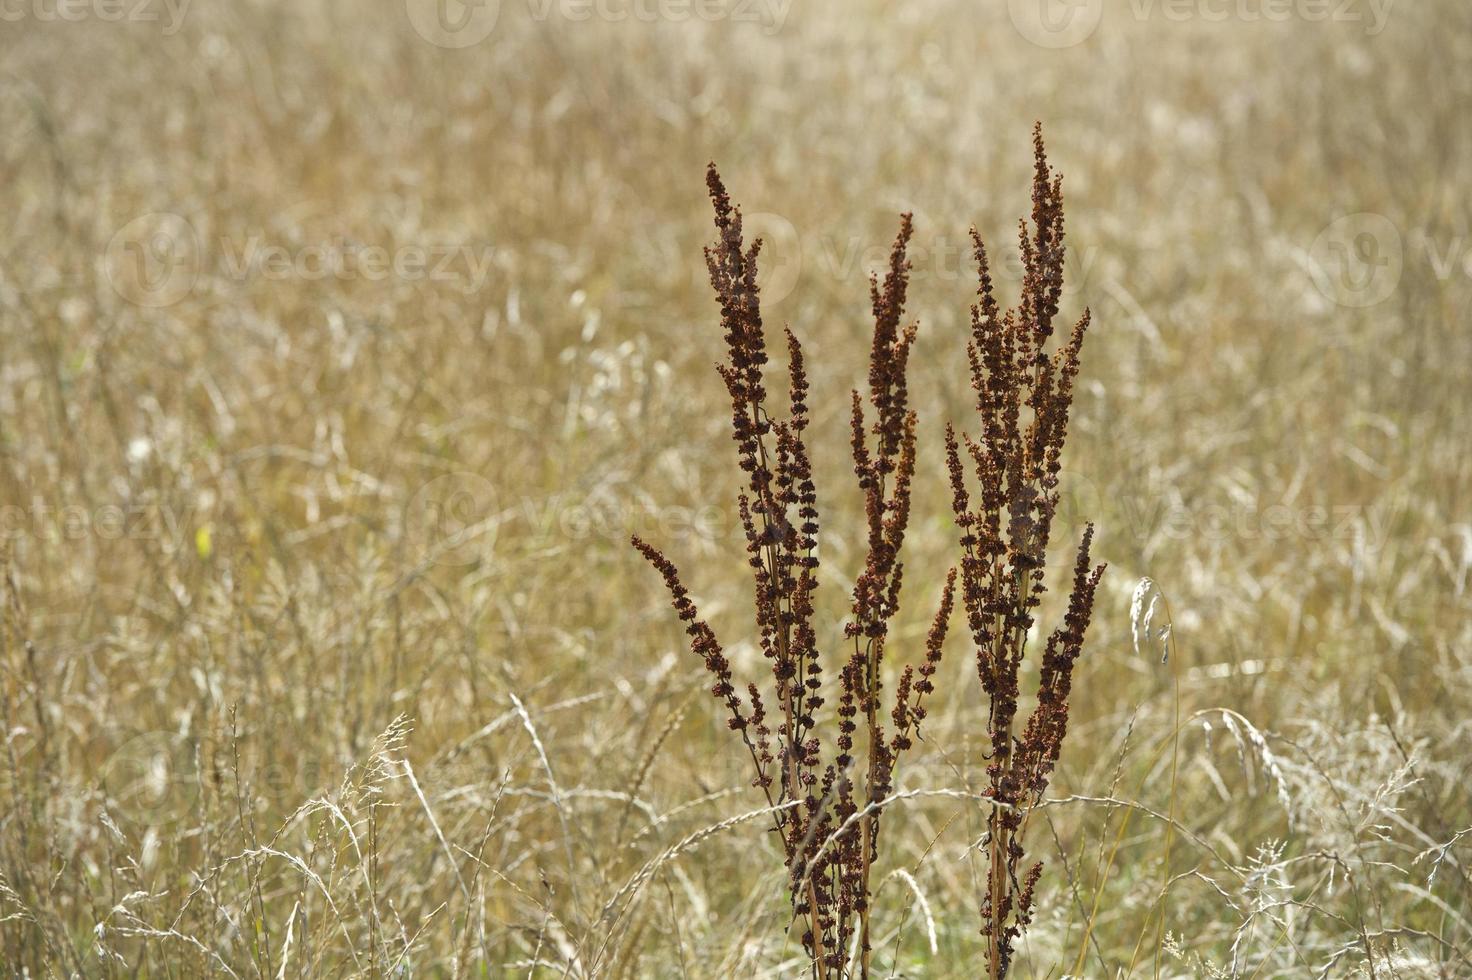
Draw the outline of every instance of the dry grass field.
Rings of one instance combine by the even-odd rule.
[[[899,212],[913,211],[910,398],[921,422],[904,608],[890,639],[913,662],[955,547],[941,431],[973,422],[966,364],[972,223],[994,244],[999,298],[1017,296],[1016,220],[1028,213],[1032,123],[1040,119],[1067,193],[1069,247],[1062,317],[1094,311],[1070,432],[1044,619],[1057,617],[1083,522],[1108,566],[1074,682],[1069,738],[1028,846],[1048,863],[1014,977],[1472,977],[1472,8],[1455,0],[1064,0],[994,2],[502,0],[498,3],[19,0],[0,6],[0,518],[4,564],[0,668],[0,963],[6,976],[786,977],[807,975],[778,844],[658,578],[627,542],[637,532],[674,558],[741,676],[757,675],[726,395],[714,371],[722,339],[700,249],[714,238],[704,176],[713,159],[763,248],[765,317],[802,335],[812,387],[810,443],[824,508],[819,641],[837,645],[863,552],[861,503],[848,453],[849,388],[863,379],[869,343],[868,274],[884,266]],[[874,976],[969,977],[981,975],[986,703],[962,629],[948,641],[926,730],[895,787],[874,908]],[[1146,576],[1169,598],[1174,655],[1136,641],[1130,597]]]

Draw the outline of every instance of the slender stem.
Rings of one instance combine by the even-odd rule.
[[[785,599],[790,604],[790,596],[781,596],[777,579],[778,565],[770,518],[773,500],[769,489],[763,487],[757,502],[760,510],[763,538],[766,542],[763,558],[768,581],[775,593],[774,599],[778,622],[774,624],[780,661],[790,656],[790,639],[780,603]],[[802,787],[797,724],[793,708],[792,686],[790,682],[778,680],[778,687],[784,714],[784,750],[782,791],[779,797],[785,800],[797,800]],[[822,932],[815,888],[810,879],[806,885],[815,977],[827,978]],[[753,427],[756,433],[762,471],[769,472],[765,441],[760,429],[762,410],[754,401],[751,406]],[[794,851],[785,831],[779,820],[778,828],[790,866],[800,855]],[[796,680],[800,683],[802,679],[800,672]],[[753,747],[752,754],[755,762],[756,754]]]

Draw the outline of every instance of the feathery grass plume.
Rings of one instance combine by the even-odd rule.
[[[632,543],[663,577],[692,646],[713,677],[711,692],[727,708],[729,726],[740,735],[754,768],[753,784],[766,794],[784,850],[793,910],[815,978],[867,977],[870,964],[870,880],[880,838],[880,804],[891,791],[897,761],[918,735],[953,607],[956,574],[949,574],[920,662],[902,670],[886,726],[881,677],[889,626],[899,607],[902,577],[900,554],[909,518],[917,416],[908,407],[906,368],[917,327],[901,325],[910,269],[905,253],[913,230],[910,215],[903,215],[884,278],[870,277],[874,324],[869,375],[870,420],[859,392],[852,393],[852,448],[854,467],[864,497],[867,558],[852,593],[852,619],[844,629],[851,647],[839,664],[837,711],[821,716],[824,667],[813,622],[819,562],[816,554],[819,514],[808,446],[808,382],[801,343],[786,329],[789,380],[788,409],[784,418],[771,410],[763,371],[768,361],[757,278],[761,239],[745,245],[741,221],[713,164],[706,175],[719,238],[705,253],[729,355],[717,368],[731,399],[732,436],[746,484],[737,501],[755,586],[755,626],[758,644],[771,669],[770,686],[747,683],[743,699],[714,632],[700,617],[673,563],[657,548],[635,537]],[[850,964],[848,950],[858,940],[858,965]],[[837,832],[836,846],[822,850],[822,843]]]
[[[979,280],[968,357],[980,431],[977,440],[947,428],[947,460],[961,545],[961,596],[976,653],[979,678],[988,703],[990,813],[986,838],[989,869],[980,908],[990,978],[1007,976],[1015,942],[1029,924],[1042,862],[1026,865],[1023,843],[1031,811],[1043,796],[1066,734],[1072,672],[1082,647],[1103,565],[1090,567],[1091,525],[1085,531],[1079,548],[1066,615],[1047,640],[1043,651],[1036,707],[1018,731],[1019,676],[1036,610],[1044,591],[1044,569],[1049,536],[1059,500],[1058,478],[1080,352],[1090,316],[1086,310],[1065,341],[1048,353],[1062,287],[1065,254],[1061,178],[1048,166],[1040,126],[1035,127],[1032,229],[1020,221],[1020,251],[1024,273],[1019,306],[1002,313],[994,296],[986,249],[978,231],[971,229]],[[963,455],[969,459],[979,489],[974,497],[968,488]]]

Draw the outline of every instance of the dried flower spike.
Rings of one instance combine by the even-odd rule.
[[[916,456],[916,414],[908,408],[907,366],[917,327],[902,324],[910,269],[905,253],[914,228],[904,214],[883,279],[872,277],[870,298],[873,320],[867,399],[852,393],[852,449],[855,474],[864,497],[867,558],[852,593],[851,620],[844,626],[849,648],[836,666],[838,697],[832,714],[822,714],[824,661],[817,648],[814,596],[817,585],[819,514],[806,433],[809,422],[807,369],[801,344],[793,331],[785,331],[789,378],[786,416],[772,409],[764,375],[768,360],[756,273],[761,241],[745,244],[741,219],[713,164],[706,175],[719,239],[704,253],[719,307],[727,357],[717,368],[730,398],[732,436],[745,485],[737,500],[753,580],[755,639],[771,670],[767,687],[748,682],[744,702],[715,633],[700,617],[671,560],[637,537],[632,543],[662,575],[695,652],[712,676],[711,692],[726,708],[729,726],[740,734],[754,767],[753,780],[776,809],[774,816],[791,884],[791,901],[816,978],[851,976],[848,949],[858,940],[858,976],[869,975],[871,871],[878,854],[882,804],[891,791],[898,759],[918,739],[953,606],[956,572],[951,571],[919,665],[905,666],[888,710],[883,701],[883,665],[891,623],[899,610],[903,570],[900,555],[908,523]]]
[[[1015,943],[1029,923],[1041,864],[1024,865],[1028,818],[1045,791],[1066,734],[1072,673],[1082,647],[1103,565],[1091,566],[1092,525],[1085,530],[1075,565],[1072,590],[1064,620],[1045,641],[1036,707],[1018,732],[1019,677],[1037,607],[1044,592],[1046,552],[1059,501],[1058,478],[1082,344],[1090,319],[1086,310],[1065,341],[1049,352],[1063,281],[1065,252],[1061,178],[1048,166],[1039,125],[1034,131],[1033,228],[1021,224],[1020,247],[1024,272],[1019,305],[1002,313],[994,297],[986,249],[977,231],[972,232],[978,275],[977,301],[971,311],[972,336],[967,351],[980,433],[976,441],[947,429],[946,451],[961,552],[961,593],[988,712],[990,814],[987,835],[988,875],[980,906],[989,977],[1007,976]],[[967,484],[967,461],[978,489],[974,496]]]

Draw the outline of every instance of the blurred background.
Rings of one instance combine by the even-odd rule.
[[[767,326],[791,325],[809,351],[828,647],[835,647],[863,543],[847,438],[848,392],[867,370],[869,273],[882,267],[901,211],[915,213],[910,314],[921,326],[910,378],[922,444],[896,660],[914,660],[955,547],[940,434],[972,424],[964,345],[975,281],[965,235],[974,223],[996,255],[999,299],[1017,298],[1017,219],[1028,213],[1033,122],[1064,178],[1070,257],[1063,315],[1094,311],[1065,463],[1054,592],[1086,520],[1109,567],[1074,687],[1073,729],[1031,850],[1049,862],[1038,914],[1016,970],[1030,976],[1468,977],[1472,525],[1467,514],[1472,361],[1472,8],[1447,0],[1010,0],[1006,3],[743,0],[376,0],[371,4],[129,0],[8,0],[0,10],[0,516],[4,553],[0,958],[15,975],[792,976],[800,969],[778,846],[746,813],[760,805],[657,578],[626,543],[637,531],[674,558],[744,677],[757,678],[726,396],[712,366],[723,349],[700,248],[714,236],[703,171],[714,160],[763,247]],[[890,824],[875,964],[895,976],[973,976],[979,949],[975,802],[919,795]],[[973,791],[985,779],[974,654],[954,631],[928,730],[900,789]],[[1146,576],[1169,598],[1175,656],[1136,642],[1130,597]]]

